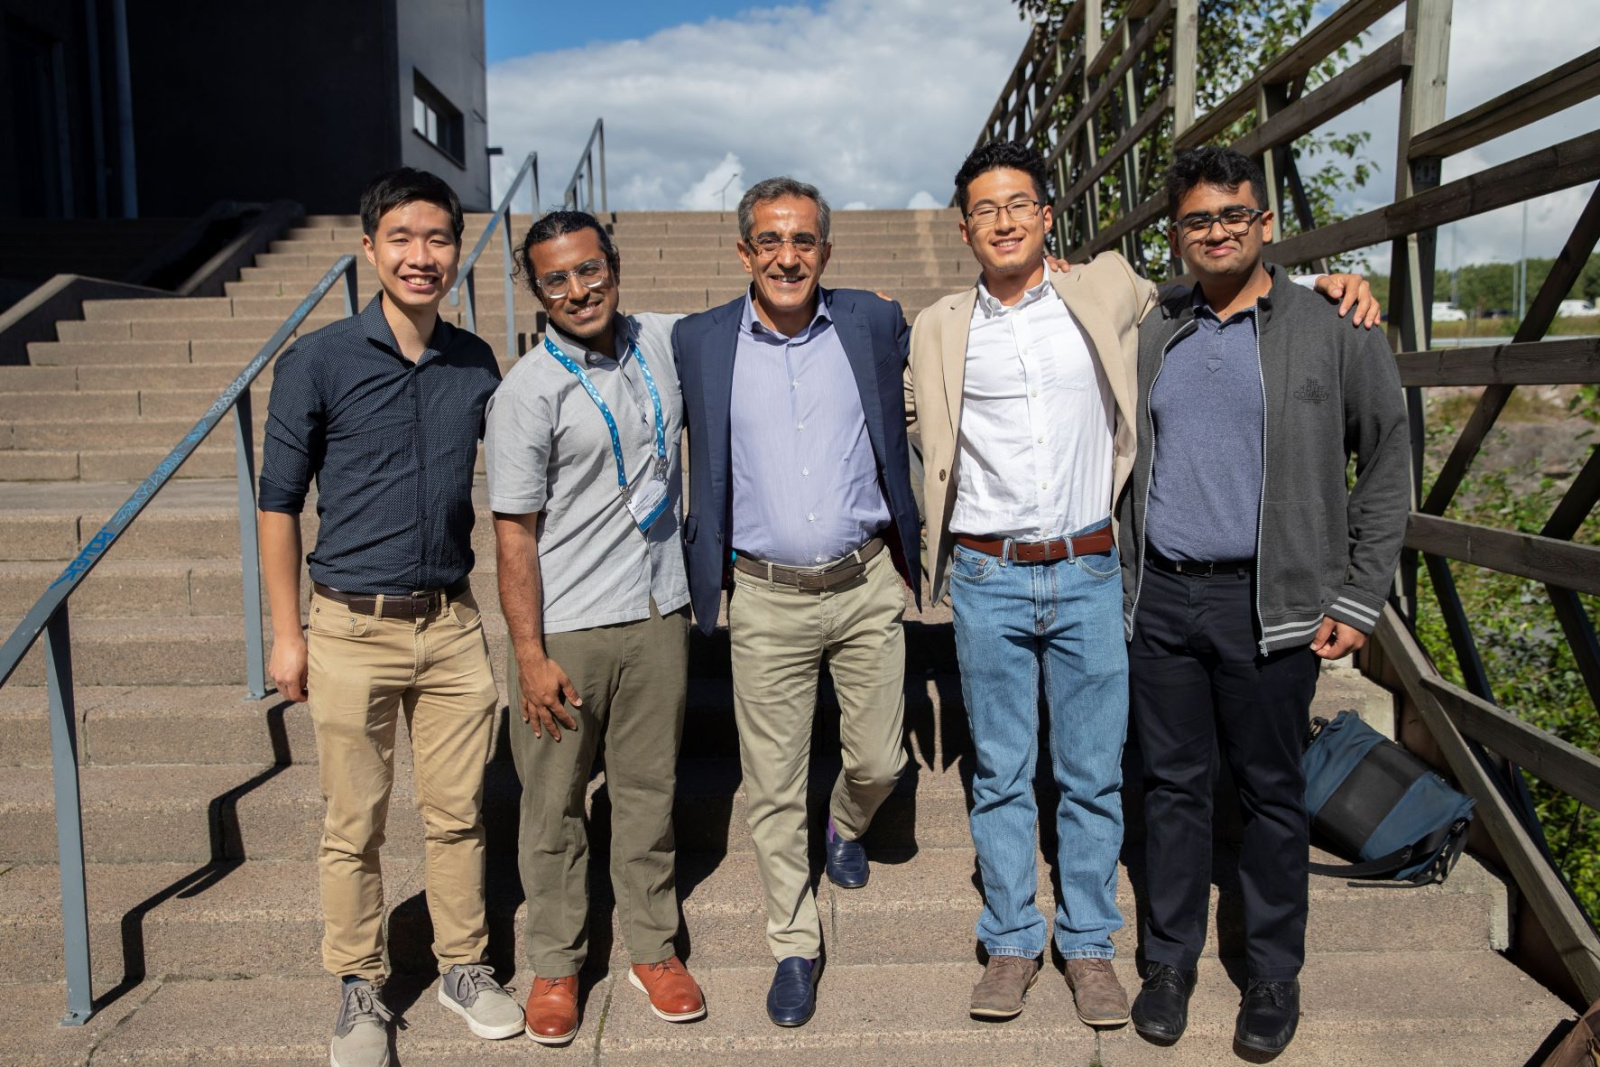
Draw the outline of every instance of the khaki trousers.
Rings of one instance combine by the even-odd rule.
[[[335,976],[357,975],[379,983],[384,979],[384,899],[380,861],[393,779],[393,754],[397,720],[403,710],[411,737],[417,807],[424,821],[427,901],[435,935],[433,947],[441,973],[458,964],[483,962],[487,943],[484,896],[483,779],[491,749],[497,695],[475,601],[469,591],[426,618],[409,619],[362,615],[319,595],[313,595],[308,624],[308,688],[318,751],[321,788],[328,808],[318,854],[325,925],[323,966]]]
[[[658,963],[672,956],[680,918],[674,878],[675,844],[672,816],[678,755],[684,719],[689,623],[687,607],[662,616],[652,599],[648,620],[545,635],[546,653],[566,671],[583,702],[581,707],[565,706],[579,726],[554,742],[546,730],[538,738],[520,716],[520,694],[513,680],[511,735],[513,757],[523,786],[519,833],[519,865],[527,906],[525,928],[528,962],[537,977],[556,978],[577,973],[587,957],[589,908],[586,791],[598,749],[604,743],[605,782],[612,806],[610,871],[622,934],[633,964]]]
[[[904,768],[904,587],[886,551],[878,553],[859,580],[825,593],[806,592],[735,571],[729,618],[735,711],[751,833],[766,897],[768,943],[776,959],[797,956],[816,958],[821,952],[821,926],[811,885],[806,804],[811,738],[821,664],[828,664],[841,712],[842,771],[832,791],[829,810],[838,834],[852,840],[863,834]]]

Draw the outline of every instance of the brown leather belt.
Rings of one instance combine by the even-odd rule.
[[[833,562],[813,568],[803,568],[775,564],[742,554],[737,554],[732,565],[739,572],[808,592],[828,591],[855,580],[864,573],[866,564],[886,547],[882,538],[874,537],[857,550]]]
[[[448,602],[465,594],[470,588],[469,580],[464,578],[447,588],[423,591],[407,594],[382,596],[380,613],[380,596],[349,594],[319,583],[314,583],[313,588],[317,594],[344,606],[354,613],[389,618],[414,619],[424,617],[442,609]]]
[[[1033,563],[1108,553],[1115,546],[1110,526],[1091,533],[1068,539],[1060,538],[1036,542],[1010,541],[1009,559],[1016,562]],[[982,539],[965,535],[956,535],[956,544],[995,557],[1006,556],[1007,539]]]

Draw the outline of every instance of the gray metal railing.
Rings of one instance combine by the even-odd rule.
[[[68,602],[73,592],[229,411],[233,412],[242,568],[248,697],[261,700],[266,694],[265,654],[258,541],[251,384],[328,292],[343,279],[345,315],[354,314],[358,304],[354,255],[339,258],[200,419],[50,585],[0,648],[0,688],[5,685],[36,641],[44,635],[67,991],[67,1012],[62,1025],[83,1025],[93,1013],[89,936]]]
[[[505,236],[503,252],[507,342],[506,358],[515,358],[518,354],[515,326],[511,204],[524,179],[531,175],[532,216],[536,219],[540,216],[540,195],[537,152],[531,152],[525,159],[500,202],[490,223],[460,267],[458,278],[449,295],[451,306],[459,306],[461,291],[465,287],[467,299],[464,324],[469,332],[477,333],[475,267],[480,256],[486,249],[495,231],[502,223]]]
[[[563,205],[568,209],[585,211],[593,213],[595,209],[595,190],[596,164],[598,164],[599,190],[599,208],[601,212],[608,212],[603,119],[598,117],[563,197]]]

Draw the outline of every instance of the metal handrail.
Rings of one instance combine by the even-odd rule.
[[[504,275],[507,340],[506,352],[509,359],[518,356],[515,327],[511,203],[524,179],[532,173],[532,216],[537,219],[539,215],[540,194],[537,159],[537,152],[530,152],[517,172],[498,206],[490,223],[460,267],[457,281],[448,295],[452,306],[460,305],[460,292],[464,285],[467,295],[465,326],[469,332],[477,333],[475,289],[475,267],[498,226],[504,222]]]
[[[354,255],[341,256],[197,422],[49,586],[0,648],[0,688],[8,681],[40,635],[44,634],[67,987],[67,1012],[62,1025],[83,1025],[93,1014],[91,970],[68,603],[71,594],[231,409],[234,419],[248,687],[251,699],[266,696],[265,659],[255,486],[255,465],[250,386],[321,300],[343,277],[345,315],[355,314],[357,296]]]
[[[569,209],[593,212],[594,208],[596,146],[598,141],[598,166],[600,186],[600,211],[608,212],[603,119],[598,117],[563,197],[563,206]],[[586,186],[587,198],[580,198],[580,194]]]

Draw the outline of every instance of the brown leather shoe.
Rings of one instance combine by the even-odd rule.
[[[658,1017],[669,1022],[687,1022],[697,1020],[705,1016],[706,1008],[701,990],[684,965],[675,955],[664,961],[652,964],[635,964],[630,968],[629,980],[633,986],[647,994],[652,1012]]]
[[[544,1045],[563,1045],[573,1040],[579,1025],[579,1016],[577,1003],[578,981],[576,974],[552,979],[535,977],[526,1004],[525,1013],[526,1021],[525,1032],[530,1039]]]
[[[1130,1008],[1126,993],[1115,973],[1110,960],[1094,958],[1081,958],[1066,960],[1066,979],[1074,997],[1078,1016],[1083,1023],[1095,1027],[1116,1027],[1130,1022]]]
[[[971,1016],[986,1019],[1010,1019],[1021,1013],[1025,995],[1037,981],[1041,967],[1040,959],[1010,955],[996,955],[989,958],[984,974],[973,990],[970,1009]]]

